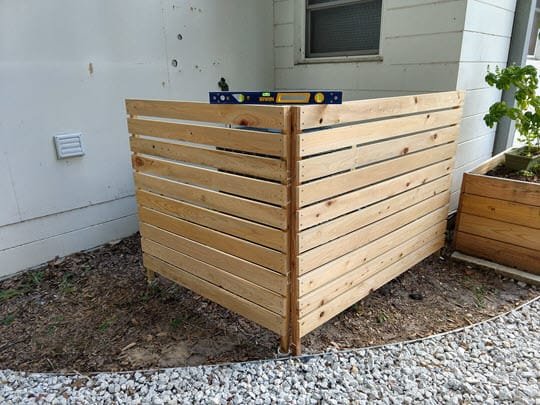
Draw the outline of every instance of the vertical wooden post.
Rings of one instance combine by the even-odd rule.
[[[289,208],[289,281],[291,340],[292,354],[296,356],[301,354],[301,339],[299,331],[299,312],[298,308],[299,288],[298,255],[298,184],[299,142],[301,107],[291,107],[290,119],[291,125],[289,140]]]
[[[154,282],[156,276],[155,272],[145,268],[147,280],[147,283],[150,284]],[[136,158],[137,154],[132,152],[132,164],[133,173],[134,175],[137,171],[137,162]],[[127,114],[130,119],[136,118],[138,117],[132,114]],[[130,133],[130,137],[132,138],[136,137],[136,134],[132,133]],[[137,208],[139,208],[139,206],[137,203]],[[144,267],[144,262],[143,265]]]

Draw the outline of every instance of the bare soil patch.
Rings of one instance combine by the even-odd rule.
[[[540,183],[540,177],[539,173],[529,172],[531,174],[527,176],[522,172],[509,169],[504,165],[499,165],[486,173],[486,175],[494,177],[506,178],[511,179],[525,181],[525,182]]]
[[[138,234],[120,242],[51,262],[43,267],[0,282],[0,368],[30,371],[91,372],[191,365],[270,358],[275,355],[278,339],[274,334],[161,277],[152,287],[147,285],[143,271]],[[386,343],[422,337],[471,324],[509,310],[540,293],[538,289],[513,282],[489,271],[450,260],[448,249],[442,256],[434,255],[352,307],[303,339],[305,353],[321,352],[334,346],[341,349]]]

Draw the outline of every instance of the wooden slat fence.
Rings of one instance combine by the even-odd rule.
[[[269,106],[219,105],[166,101],[127,100],[127,111],[145,265],[149,271],[158,273],[280,334],[282,350],[300,351],[300,338],[443,246],[448,207],[450,180],[463,99],[459,91],[421,95],[357,101],[325,106]]]

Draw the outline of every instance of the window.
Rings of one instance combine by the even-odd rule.
[[[366,55],[377,55],[379,52],[382,0],[306,0],[306,27],[305,38],[306,58]]]

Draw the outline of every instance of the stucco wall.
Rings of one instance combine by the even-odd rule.
[[[274,28],[275,78],[276,87],[283,89],[333,88],[345,90],[345,99],[358,99],[458,89],[467,91],[452,190],[451,210],[456,210],[462,173],[490,155],[493,145],[494,131],[485,127],[482,118],[489,105],[500,98],[500,92],[487,88],[484,78],[488,66],[505,66],[507,58],[516,0],[383,0],[381,36],[381,61],[309,64],[295,63],[295,55],[299,50],[298,31],[302,35],[301,16],[305,0],[274,0]]]
[[[263,0],[191,1],[170,0],[152,1],[89,0],[79,1],[0,0],[0,159],[0,276],[76,251],[88,248],[136,232],[137,225],[124,106],[124,98],[171,98],[206,101],[208,90],[217,90],[217,82],[223,75],[233,88],[257,89],[273,87],[272,20],[272,2]],[[52,141],[53,134],[82,131],[87,156],[61,161],[57,161]],[[177,59],[178,67],[171,66],[171,59]]]

